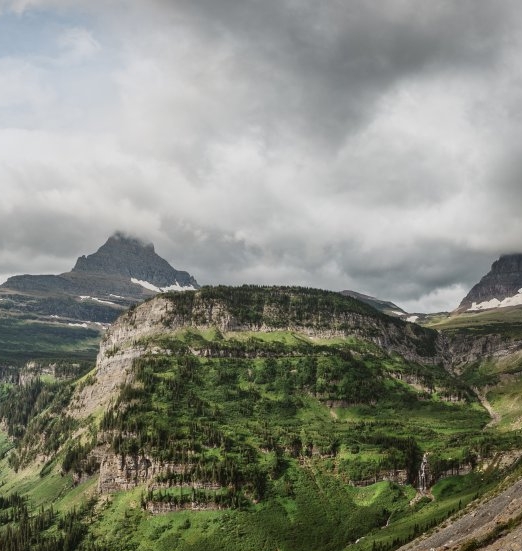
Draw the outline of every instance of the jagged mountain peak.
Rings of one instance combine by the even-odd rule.
[[[471,311],[478,311],[488,309],[522,305],[522,253],[503,254],[492,264],[491,269],[470,291],[466,297],[462,300],[456,312]]]
[[[72,272],[91,273],[117,276],[147,283],[152,287],[162,288],[177,285],[181,287],[198,287],[197,282],[186,272],[176,270],[164,259],[156,253],[153,244],[145,242],[138,238],[118,232],[113,235],[93,254],[79,257]]]
[[[17,302],[12,306],[23,312],[27,310],[43,315],[100,322],[113,321],[122,309],[159,292],[194,290],[199,288],[197,281],[188,272],[177,270],[155,252],[154,246],[136,237],[117,232],[110,237],[95,253],[79,257],[72,271],[56,275],[20,275],[9,278],[0,288],[0,294],[9,295],[11,301]]]
[[[125,269],[123,265],[126,260],[133,260],[137,257],[156,255],[153,243],[148,244],[136,237],[126,235],[121,232],[116,232],[94,253],[87,255],[83,255],[78,258],[72,271],[87,271],[98,272],[105,267],[117,267],[125,274]],[[110,266],[102,264],[111,259]]]
[[[100,249],[104,249],[125,248],[138,251],[143,249],[155,252],[154,246],[152,242],[147,242],[137,236],[130,235],[120,231],[116,232],[110,236],[106,242]]]

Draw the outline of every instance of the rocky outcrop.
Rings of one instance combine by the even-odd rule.
[[[354,481],[350,479],[349,484],[354,487],[366,487],[379,482],[386,481],[402,485],[408,484],[408,474],[406,470],[392,470],[390,471],[382,471],[378,473],[374,476],[363,480]]]
[[[522,287],[522,253],[502,256],[492,264],[490,272],[483,277],[470,291],[460,304],[457,311],[465,311],[473,307],[473,303],[477,304],[486,303],[494,299],[501,301],[507,298],[516,296]]]
[[[139,346],[120,349],[102,344],[100,350],[97,361],[95,373],[89,376],[80,383],[69,407],[69,414],[75,419],[84,419],[98,412],[105,411],[116,399],[122,386],[132,380],[132,369],[134,360],[144,355],[144,348]]]
[[[51,363],[49,364],[39,362],[31,361],[26,363],[24,367],[20,371],[18,384],[23,385],[28,384],[35,379],[46,375],[54,377],[56,372],[56,364]]]
[[[113,453],[106,452],[102,460],[100,466],[100,472],[98,486],[98,491],[102,494],[131,489],[139,485],[150,482],[159,475],[164,474],[168,471],[176,473],[183,472],[183,466],[169,463],[161,463],[154,459],[147,456],[139,455],[117,455]]]
[[[457,372],[461,371],[462,367],[469,364],[489,358],[501,358],[509,356],[522,350],[522,341],[515,337],[511,338],[504,335],[496,334],[490,334],[481,336],[477,336],[463,332],[457,332],[455,333],[446,333],[445,336],[446,345],[451,359],[451,366]]]
[[[104,343],[105,348],[143,339],[150,336],[192,327],[198,329],[216,328],[224,333],[238,331],[261,332],[288,331],[301,333],[313,339],[331,338],[353,336],[372,343],[388,352],[395,352],[410,360],[428,364],[449,362],[442,337],[433,331],[383,316],[366,315],[358,312],[331,312],[328,320],[311,317],[306,318],[298,312],[292,319],[282,308],[272,304],[265,304],[259,321],[253,322],[242,319],[233,313],[225,301],[208,297],[198,292],[185,297],[169,296],[158,296],[124,314],[106,335]]]
[[[154,515],[184,510],[201,511],[218,510],[226,508],[215,503],[207,503],[191,502],[180,505],[174,503],[149,501],[146,504],[145,509],[150,513]]]
[[[408,313],[392,302],[383,300],[378,298],[360,293],[350,290],[343,290],[340,294],[357,299],[388,315],[399,317],[403,316],[405,319],[408,315]]]
[[[266,296],[259,290],[259,300],[264,302],[255,322],[235,312],[228,301],[212,296],[212,291],[197,293],[189,300],[178,300],[172,297],[170,306],[165,306],[165,314],[162,319],[165,328],[174,329],[186,326],[200,328],[216,327],[223,332],[238,331],[268,332],[275,331],[285,331],[298,332],[312,338],[331,338],[353,336],[372,343],[388,352],[395,352],[410,360],[430,364],[446,362],[445,350],[438,334],[430,330],[376,313],[373,309],[359,310],[334,306],[321,312],[307,309],[306,292],[291,288],[278,288],[273,291],[266,287]],[[276,299],[271,300],[270,292],[279,293]],[[328,294],[323,299],[328,303]]]
[[[133,455],[114,454],[101,445],[92,452],[99,460],[100,470],[98,485],[98,491],[102,494],[131,489],[145,484],[148,490],[155,490],[168,488],[173,486],[168,482],[159,482],[168,475],[182,475],[191,469],[191,465],[165,461],[160,461],[150,456],[137,454]],[[174,484],[178,488],[217,491],[223,488],[219,484],[207,481],[191,480],[190,483]]]

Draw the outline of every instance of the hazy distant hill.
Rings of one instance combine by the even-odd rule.
[[[387,301],[371,296],[360,293],[350,290],[343,290],[341,294],[355,298],[364,302],[368,304],[378,310],[389,315],[397,317],[402,317],[406,318],[409,314],[391,301]]]

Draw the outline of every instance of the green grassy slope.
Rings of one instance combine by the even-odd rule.
[[[56,323],[45,323],[35,320],[5,317],[0,317],[0,364],[21,364],[31,360],[53,360],[57,359],[82,360],[95,360],[101,338],[100,330],[79,327],[74,327]]]
[[[481,312],[471,312],[439,318],[429,321],[425,326],[446,332],[450,332],[461,331],[465,334],[471,334],[476,336],[496,334],[497,333],[507,337],[522,338],[522,308],[514,307],[483,311]]]
[[[413,518],[408,503],[415,494],[414,488],[384,481],[357,489],[348,482],[381,478],[385,472],[403,468],[413,483],[422,453],[428,449],[439,463],[449,466],[484,444],[482,429],[488,417],[459,384],[441,371],[386,357],[376,349],[353,339],[318,344],[289,332],[239,336],[190,330],[147,344],[177,351],[176,355],[154,354],[135,363],[137,379],[133,386],[123,388],[120,402],[102,418],[98,439],[101,444],[111,433],[110,444],[117,453],[140,453],[185,465],[184,473],[161,479],[163,489],[151,491],[144,487],[114,496],[103,508],[95,510],[88,531],[97,543],[109,549],[229,549],[342,549],[395,516],[405,538],[415,533],[415,525],[425,524],[455,508],[455,496]],[[79,447],[70,442],[52,465],[35,472],[21,464],[17,476],[7,476],[5,490],[26,493],[34,507],[52,501],[57,512],[81,500],[71,497],[71,478],[59,475],[64,463],[71,474],[87,467]],[[196,481],[217,483],[221,488],[196,497],[202,503],[221,506],[223,510],[181,511],[152,517],[142,504],[192,501],[191,485]],[[398,374],[411,374],[434,389],[431,393],[394,378]],[[451,393],[461,392],[464,399],[456,403],[441,401],[442,388]],[[232,357],[197,357],[194,352],[212,347],[216,356],[233,351]],[[30,421],[21,446],[28,443],[33,427],[42,427],[39,415]],[[379,540],[391,546],[395,537],[380,535]],[[256,349],[256,359],[245,358],[243,353]],[[86,534],[81,548],[93,549]],[[500,447],[507,444],[499,439],[491,444]],[[475,480],[469,492],[476,493]],[[23,446],[17,453],[24,458]]]

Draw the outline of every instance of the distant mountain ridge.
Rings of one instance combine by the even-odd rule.
[[[461,302],[456,312],[472,311],[476,311],[522,305],[522,253],[517,253],[502,256],[492,264],[491,269],[470,291]]]
[[[93,254],[80,256],[72,271],[57,275],[23,275],[13,276],[0,286],[0,294],[3,298],[2,307],[41,315],[99,322],[111,322],[127,307],[159,292],[172,291],[197,290],[199,286],[195,278],[185,271],[178,271],[156,253],[153,245],[117,232]]]
[[[351,297],[366,303],[368,304],[377,310],[389,315],[400,317],[408,316],[408,313],[391,301],[387,301],[351,290],[344,290],[340,292],[342,295]]]

